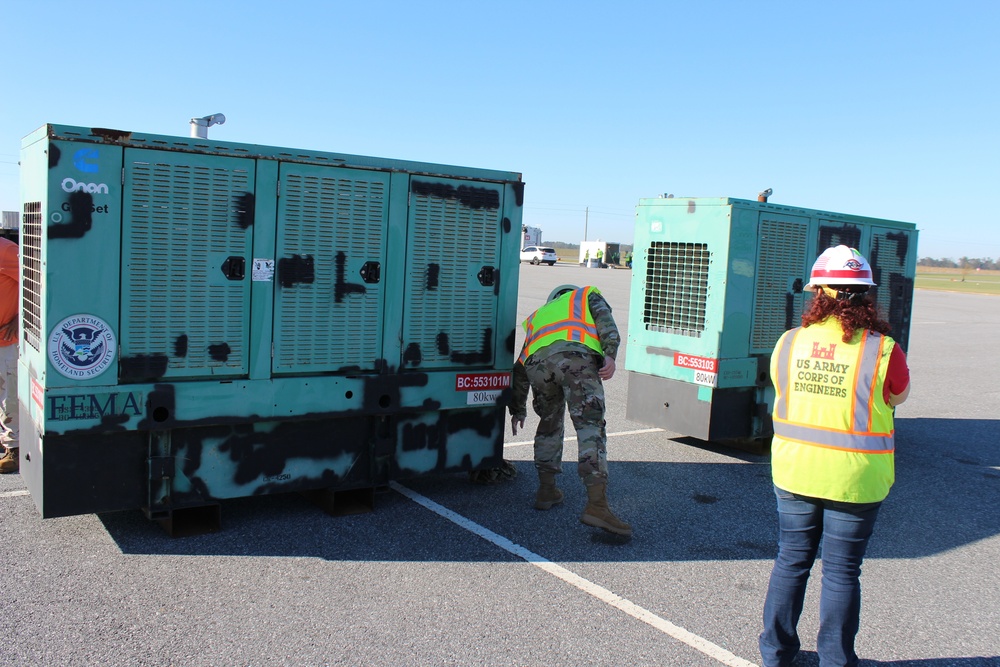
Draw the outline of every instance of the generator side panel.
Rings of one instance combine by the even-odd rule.
[[[53,415],[57,420],[69,414],[51,402],[48,395],[66,388],[105,394],[100,388],[117,383],[120,333],[120,260],[122,208],[122,149],[118,146],[82,141],[55,140],[46,134],[23,148],[22,204],[25,232],[22,236],[21,310],[23,332],[19,365],[18,390],[21,430],[21,472],[37,506],[41,509],[48,503],[47,492],[61,482],[57,468],[65,468],[64,480],[75,478],[61,450],[42,446]]]
[[[719,384],[721,351],[726,314],[732,220],[732,207],[724,200],[677,200],[664,198],[642,200],[637,209],[626,361],[626,369],[635,373],[691,385],[694,391],[684,392],[685,400],[671,400],[664,396],[643,395],[643,381],[630,381],[628,405],[629,418],[669,428],[683,428],[707,434],[710,428],[712,391]],[[668,385],[645,378],[651,386],[664,387]],[[738,262],[737,269],[746,274],[746,267]],[[740,260],[745,259],[746,249],[741,248]]]
[[[917,259],[917,230],[883,226],[875,224],[871,228],[867,257],[873,269],[873,279],[877,286],[872,292],[881,313],[891,325],[891,335],[904,351],[909,350],[909,340],[913,294]]]
[[[817,226],[815,252],[806,268],[807,280],[812,261],[826,249],[841,244],[858,249],[869,261],[876,286],[869,291],[882,317],[888,321],[891,327],[891,335],[905,350],[908,346],[911,308],[917,257],[917,231],[914,224],[854,216],[817,213],[816,220]]]
[[[402,312],[399,361],[406,388],[417,400],[406,402],[408,408],[422,400],[425,406],[441,405],[439,412],[433,409],[399,415],[396,427],[396,448],[392,476],[407,477],[429,471],[453,471],[500,465],[504,430],[503,398],[512,365],[522,201],[520,188],[507,184],[440,178],[411,173],[408,185],[406,229],[405,274],[402,284]],[[427,375],[427,388],[414,387],[414,378]]]
[[[499,312],[501,245],[505,227],[503,213],[504,191],[502,184],[472,182],[412,175],[410,179],[404,314],[402,337],[403,353],[402,368],[420,370],[489,368],[495,364],[498,337],[497,318]]]
[[[246,377],[250,365],[249,320],[251,243],[254,228],[255,160],[145,149],[125,148],[121,282],[121,354],[118,379],[124,384],[155,380]]]
[[[391,281],[398,267],[387,262],[387,246],[390,205],[390,173],[290,163],[282,163],[280,169],[274,310],[274,355],[271,368],[275,375],[338,372],[374,372],[383,370],[385,285]]]

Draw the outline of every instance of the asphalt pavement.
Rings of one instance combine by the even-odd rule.
[[[41,520],[19,475],[0,475],[0,558],[6,566],[0,579],[0,666],[284,666],[361,665],[609,666],[654,665],[705,666],[757,664],[761,609],[775,548],[776,518],[767,458],[701,443],[624,418],[628,379],[621,356],[617,375],[607,384],[611,505],[636,531],[628,542],[578,523],[586,497],[572,465],[575,440],[567,441],[563,504],[543,513],[531,508],[536,482],[529,441],[538,420],[530,413],[524,432],[507,436],[506,455],[520,473],[513,480],[489,486],[474,485],[463,475],[417,479],[379,493],[371,513],[332,518],[295,494],[224,501],[220,533],[173,539],[137,511]],[[918,290],[915,295],[908,360],[913,381],[909,401],[897,410],[897,480],[877,523],[862,575],[864,602],[857,646],[864,667],[1000,667],[1000,394],[999,390],[1000,298]],[[518,309],[523,319],[560,283],[594,284],[602,288],[625,335],[631,271],[523,264]],[[820,576],[816,568],[800,627],[804,650],[798,665],[814,666]]]

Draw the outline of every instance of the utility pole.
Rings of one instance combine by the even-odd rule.
[[[584,241],[587,241],[588,232],[589,216],[589,206],[585,208],[585,226]]]

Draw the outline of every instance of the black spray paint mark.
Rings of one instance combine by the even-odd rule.
[[[449,412],[447,428],[449,434],[456,434],[466,430],[472,431],[485,438],[493,434],[501,434],[499,444],[502,450],[503,416],[502,406],[499,411],[500,417],[498,421],[495,410],[485,409],[481,411],[459,410]]]
[[[493,189],[468,186],[455,187],[449,184],[425,182],[413,180],[411,186],[413,194],[457,201],[461,204],[473,209],[499,209],[500,205],[499,191]]]
[[[404,352],[403,357],[404,363],[414,366],[418,366],[422,361],[422,353],[419,344],[415,343],[410,343]]]
[[[59,163],[61,156],[61,149],[55,144],[50,144],[48,152],[48,165],[50,169],[57,167]]]
[[[450,352],[450,344],[448,335],[444,332],[440,332],[436,337],[436,343],[437,349],[440,355],[447,356]]]
[[[435,290],[439,284],[440,264],[432,263],[428,265],[426,276],[426,288],[428,291]]]
[[[255,203],[254,193],[246,192],[236,196],[235,207],[237,215],[237,223],[240,228],[245,230],[254,225]]]
[[[510,219],[505,216],[502,221],[502,228],[504,233],[510,233],[512,226]]]
[[[186,357],[188,349],[188,336],[184,334],[176,337],[174,344],[174,352],[176,357]]]
[[[892,232],[886,234],[886,240],[896,242],[896,256],[900,265],[905,265],[910,237],[906,232]]]
[[[512,185],[514,192],[515,196],[515,200],[516,206],[520,207],[523,205],[524,191],[524,182],[517,182]]]
[[[223,343],[209,346],[208,350],[211,357],[214,361],[224,362],[228,361],[229,356],[232,351],[230,347],[227,343],[223,342]]]
[[[166,374],[168,358],[165,354],[152,354],[150,355],[134,355],[121,358],[119,364],[121,381],[144,381],[162,378]]]
[[[296,254],[289,258],[280,258],[278,261],[278,278],[280,286],[284,288],[289,288],[294,286],[299,283],[311,284],[315,281],[314,264],[313,256],[309,255],[305,256],[301,256]]]
[[[854,225],[847,223],[840,225],[829,224],[820,226],[818,244],[816,255],[818,255],[828,248],[840,245],[845,245],[852,248],[857,248],[860,246],[861,234],[861,229]]]
[[[515,348],[516,340],[516,328],[512,328],[509,335],[506,339],[505,343],[507,351],[513,354]]]
[[[795,295],[789,292],[785,294],[785,329],[788,330],[800,325],[800,322],[796,322],[796,320],[801,314],[797,311],[796,304]]]
[[[355,293],[365,294],[367,290],[363,284],[349,283],[345,279],[346,267],[346,254],[342,251],[337,253],[335,261],[335,303],[341,303],[346,294]]]
[[[69,195],[68,200],[70,222],[63,224],[49,225],[47,230],[48,238],[53,239],[82,238],[92,227],[93,197],[90,193],[75,191]]]
[[[493,357],[492,352],[492,328],[486,328],[483,333],[482,349],[478,352],[463,353],[455,352],[451,353],[450,359],[454,362],[468,365],[486,363],[491,362]]]

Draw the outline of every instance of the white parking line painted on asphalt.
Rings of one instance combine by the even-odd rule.
[[[463,516],[396,482],[390,482],[390,487],[413,501],[518,557],[611,606],[616,608],[727,666],[734,667],[758,667],[753,663],[741,658],[723,648],[664,619],[634,603],[519,545],[499,535]]]
[[[608,438],[613,437],[629,435],[641,434],[664,431],[664,429],[658,428],[650,428],[646,429],[611,433],[606,434]],[[527,445],[533,445],[533,439],[528,441],[509,443],[505,443],[504,448]],[[568,442],[577,440],[576,436],[563,438],[565,442]]]
[[[30,494],[27,490],[16,490],[18,491],[0,492],[0,498],[6,498],[10,497],[25,496]]]

